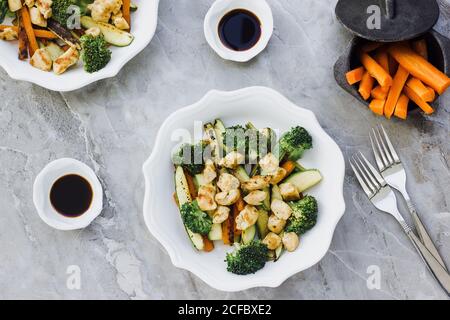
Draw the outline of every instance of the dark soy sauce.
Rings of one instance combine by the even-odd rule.
[[[220,20],[218,31],[219,32],[219,36],[223,44],[229,48],[236,51],[244,51],[251,48],[259,41],[261,34],[261,25],[260,21],[256,15],[249,11],[244,9],[237,9],[229,12]]]
[[[75,174],[69,174],[58,179],[53,185],[50,192],[50,201],[55,210],[62,215],[68,217],[78,217],[85,213],[90,207],[93,196],[93,191],[89,182],[84,178]]]

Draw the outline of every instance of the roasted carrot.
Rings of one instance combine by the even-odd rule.
[[[413,50],[425,59],[428,60],[428,51],[427,44],[425,39],[421,39],[419,40],[413,41],[411,45],[412,45]]]
[[[376,114],[382,116],[383,114],[385,102],[385,100],[374,99],[370,102],[369,106],[370,110]]]
[[[408,87],[405,87],[404,91],[409,98],[415,103],[427,114],[432,114],[434,111],[434,109],[426,102],[419,97],[413,90]]]
[[[415,78],[412,78],[407,81],[406,85],[412,90],[423,100],[427,102],[433,101],[434,97],[434,90],[424,85],[419,79]],[[431,89],[432,91],[428,90]]]
[[[385,100],[387,96],[388,92],[386,89],[378,85],[378,86],[374,88],[371,92],[371,96],[375,99],[381,100]]]
[[[374,58],[377,63],[389,74],[390,74],[389,65],[389,58],[387,51],[383,50],[378,50],[375,55]],[[381,48],[384,49],[386,48]]]
[[[198,192],[197,194],[197,189],[195,185],[192,177],[185,169],[184,171],[188,185],[190,194],[193,199],[197,198]]]
[[[359,86],[359,92],[363,98],[364,100],[368,100],[371,94],[372,89],[375,81],[375,79],[371,76],[370,75],[368,71],[367,70],[364,74]]]
[[[226,219],[222,224],[222,236],[223,242],[226,246],[227,245],[231,244],[230,237],[230,219]]]
[[[365,71],[364,67],[360,67],[355,69],[354,69],[346,73],[346,77],[347,81],[350,85],[352,85],[361,81],[364,73]]]
[[[286,171],[285,177],[286,175],[286,177],[290,175],[294,170],[296,167],[296,163],[292,161],[289,160],[282,163],[281,167],[285,169]]]
[[[214,250],[214,243],[210,240],[209,239],[207,235],[202,235],[204,246],[203,250],[206,252],[210,252]]]
[[[130,10],[131,1],[129,0],[123,0],[123,4],[122,11],[124,19],[125,19],[130,27],[131,28]]]
[[[368,54],[364,53],[361,56],[361,62],[370,75],[377,80],[380,85],[385,87],[387,86],[391,86],[392,84],[392,78],[389,73],[384,70],[382,66],[381,66],[371,57]]]
[[[384,108],[384,113],[387,118],[390,119],[393,113],[398,100],[404,87],[409,75],[408,71],[401,66],[399,67],[393,81],[393,84],[389,92]]]
[[[53,32],[45,30],[39,29],[33,29],[36,38],[52,39],[56,39],[58,38]],[[15,31],[18,32],[19,32],[19,27],[17,26],[0,25],[0,31],[4,30],[5,29],[10,28]]]
[[[409,102],[409,98],[404,94],[402,93],[400,97],[397,102],[394,113],[395,116],[401,119],[406,120],[407,116]]]
[[[26,32],[23,26],[23,24],[22,20],[19,15],[18,20],[18,56],[19,60],[24,60],[28,59],[28,40]]]
[[[29,43],[29,49],[30,57],[34,56],[35,51],[39,48],[34,31],[32,25],[29,12],[27,6],[23,6],[21,9],[21,17],[23,21],[24,28],[25,28]]]
[[[230,225],[232,222],[233,228],[233,235],[239,235],[243,232],[241,230],[237,229],[236,220],[236,218],[243,209],[244,209],[245,205],[244,201],[243,200],[241,196],[239,199],[233,206],[230,214],[232,214]]]
[[[363,45],[360,49],[361,54],[362,53],[366,53],[371,52],[383,46],[384,44],[380,42],[367,42],[367,43]]]
[[[446,89],[450,86],[450,78],[426,60],[403,43],[398,43],[390,46],[388,50],[390,54],[396,59],[399,64],[415,77],[434,89],[439,94],[443,94]]]

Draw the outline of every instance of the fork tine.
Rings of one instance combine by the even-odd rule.
[[[383,125],[381,124],[380,126],[382,130],[384,137],[388,146],[390,152],[396,163],[400,163],[401,161],[396,151],[391,142],[389,137],[386,132]]]
[[[387,148],[385,143],[381,135],[380,130],[378,127],[376,131],[379,139],[379,141],[381,145],[385,155],[388,162],[387,165],[388,167],[395,163],[388,149]]]
[[[368,178],[372,184],[374,186],[378,189],[379,188],[379,184],[377,180],[375,178],[369,171],[362,161],[361,160],[357,152],[353,157],[353,158],[356,163],[360,165],[360,167],[365,174],[366,178],[367,176]]]
[[[388,166],[389,168],[389,163],[386,157],[380,144],[379,138],[377,136],[376,132],[374,128],[372,128],[373,135],[374,141],[375,139],[376,146],[381,157],[383,164],[383,169],[386,169]]]
[[[354,155],[352,158],[361,175],[365,180],[367,185],[373,190],[378,190],[378,187],[376,182],[371,179],[370,174],[369,175],[367,171],[364,171],[366,168],[364,167],[362,163],[358,161],[358,160]],[[364,170],[363,171],[363,166],[364,168]]]
[[[350,159],[350,164],[354,172],[356,177],[362,188],[368,197],[370,198],[372,197],[374,192],[371,190],[360,175],[358,171],[353,164],[351,160]]]
[[[382,160],[378,149],[375,145],[372,137],[372,133],[370,132],[369,131],[369,136],[372,148],[377,165],[379,170],[382,171],[385,169],[385,166]]]
[[[385,186],[386,184],[385,180],[384,179],[381,175],[373,166],[361,152],[359,152],[360,156],[363,160],[361,161],[365,162],[366,165],[369,169],[372,174],[381,186]]]

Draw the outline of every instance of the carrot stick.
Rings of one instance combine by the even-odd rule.
[[[434,109],[426,102],[421,99],[413,90],[408,87],[405,87],[404,92],[405,90],[406,95],[415,103],[427,114],[432,114],[434,111]]]
[[[58,38],[53,32],[45,30],[39,29],[33,29],[36,38],[52,39],[56,39]],[[19,32],[19,27],[17,26],[0,25],[0,31],[2,31],[5,29],[10,28],[15,31],[18,32]]]
[[[358,90],[364,100],[368,100],[370,96],[375,80],[375,79],[371,77],[368,71],[367,70],[364,74],[359,86],[359,90]]]
[[[28,59],[28,40],[26,32],[23,26],[23,24],[22,20],[19,15],[18,20],[18,56],[19,60],[24,60]]]
[[[389,60],[388,56],[387,51],[383,50],[378,50],[374,57],[375,61],[389,74],[390,74],[389,65]]]
[[[383,114],[385,102],[385,100],[374,99],[370,102],[369,106],[370,110],[376,114],[382,116]]]
[[[409,99],[405,94],[401,94],[401,95],[397,102],[394,113],[395,116],[401,119],[406,120],[407,116],[408,109]]]
[[[384,114],[389,120],[394,112],[395,107],[403,89],[408,78],[409,74],[401,65],[399,67],[393,81],[393,84],[389,92],[385,105]]]
[[[207,235],[202,235],[204,246],[203,250],[206,252],[210,252],[214,250],[214,243],[210,240],[209,239]]]
[[[39,48],[34,31],[32,27],[32,25],[29,12],[27,6],[23,6],[21,9],[21,15],[24,27],[25,28],[29,43],[30,58],[34,55],[35,51]]]
[[[424,101],[429,102],[433,102],[435,100],[436,94],[435,96],[435,92],[432,88],[428,87],[427,88],[429,92],[428,96],[429,98]]]
[[[355,69],[354,69],[346,73],[346,77],[347,81],[350,85],[352,85],[361,81],[365,70],[364,71],[364,67],[360,67]]]
[[[368,54],[364,53],[361,56],[361,62],[366,69],[372,77],[376,79],[381,86],[391,86],[392,84],[392,78],[389,74],[389,73],[384,70],[382,66],[381,66],[372,58],[368,55]]]
[[[185,175],[187,181],[190,194],[193,199],[197,198],[198,195],[196,186],[195,185],[192,177],[186,170],[184,171]]]
[[[431,101],[435,98],[433,96],[434,94],[434,90],[424,85],[419,79],[415,78],[412,78],[407,81],[406,85],[412,90],[423,100],[427,102]],[[432,91],[428,90],[431,89]]]
[[[434,89],[439,94],[443,94],[446,89],[450,86],[450,78],[445,74],[435,67],[421,56],[415,52],[406,45],[401,43],[390,45],[388,52],[396,59],[399,64],[415,77]]]
[[[421,40],[414,41],[412,42],[412,46],[413,50],[425,59],[428,60],[428,51],[427,44],[425,39],[419,39]]]
[[[368,42],[362,46],[360,50],[361,53],[367,53],[375,50],[379,48],[384,45],[383,43],[379,42]]]
[[[123,0],[123,4],[122,11],[124,19],[125,19],[130,27],[131,28],[130,10],[130,0]]]
[[[371,96],[375,99],[381,100],[385,100],[387,96],[388,92],[383,87],[379,86],[376,86],[371,92]]]

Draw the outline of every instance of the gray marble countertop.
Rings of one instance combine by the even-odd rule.
[[[450,97],[448,93],[441,97],[441,105],[430,118],[416,112],[407,122],[378,118],[337,86],[333,78],[332,66],[351,37],[334,18],[335,0],[269,0],[275,19],[274,34],[266,50],[253,61],[243,64],[227,62],[218,57],[207,44],[203,35],[203,18],[213,0],[161,0],[157,32],[150,45],[124,68],[117,77],[94,84],[75,92],[60,94],[26,83],[12,80],[0,69],[0,298],[53,299],[177,299],[233,299],[444,299],[448,298],[429,273],[396,222],[375,210],[362,193],[353,174],[348,169],[345,181],[346,213],[338,225],[329,251],[319,264],[292,277],[276,289],[258,288],[236,293],[224,293],[212,289],[190,273],[173,267],[167,254],[145,227],[142,210],[144,188],[141,166],[151,152],[159,126],[170,113],[199,99],[210,89],[231,90],[254,85],[268,86],[279,91],[297,104],[313,110],[324,128],[338,143],[347,159],[357,149],[369,154],[368,128],[381,122],[390,131],[407,167],[409,190],[424,221],[446,261],[450,266],[450,147],[449,143]],[[37,173],[50,161],[62,157],[73,157],[85,162],[96,171],[105,189],[104,211],[87,229],[74,232],[63,232],[51,229],[39,219],[32,202],[32,184]],[[441,16],[436,29],[447,36],[450,32],[450,0],[441,0]],[[81,288],[75,291],[68,286],[68,266],[79,266],[81,273]],[[379,270],[380,288],[371,287],[371,278]]]

